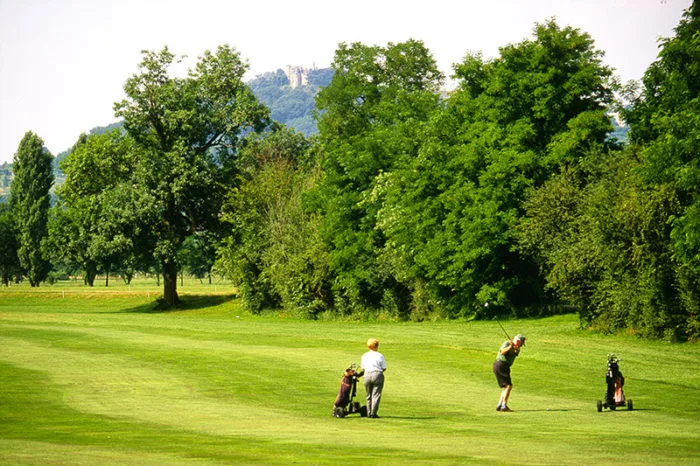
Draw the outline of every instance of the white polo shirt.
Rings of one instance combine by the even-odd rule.
[[[379,352],[370,350],[363,354],[361,361],[361,367],[366,373],[373,372],[382,372],[386,370],[386,364],[384,356]]]

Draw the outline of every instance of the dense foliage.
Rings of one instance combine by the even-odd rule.
[[[643,80],[644,89],[624,112],[631,128],[630,135],[633,144],[622,152],[602,153],[599,162],[569,167],[537,191],[528,201],[528,221],[522,224],[521,244],[535,254],[546,274],[548,286],[566,300],[579,308],[582,322],[609,331],[632,328],[644,335],[672,339],[697,338],[700,332],[698,317],[700,298],[700,202],[698,196],[700,177],[698,136],[700,129],[698,90],[700,81],[698,27],[698,6],[694,5],[686,14],[677,29],[675,38],[663,41],[659,60],[650,67]]]
[[[70,153],[72,148],[56,154],[54,161],[54,172],[56,179],[56,184],[61,185],[64,175],[61,169],[61,165],[63,161]],[[106,126],[100,126],[92,128],[88,133],[87,136],[96,135],[100,135],[110,131],[116,130],[123,131],[123,122],[119,121]]]
[[[220,251],[221,255],[220,268],[238,284],[243,299],[248,308],[258,312],[264,309],[283,307],[295,313],[312,316],[329,308],[329,281],[327,249],[321,240],[318,229],[319,216],[304,209],[302,196],[315,184],[317,173],[310,159],[312,155],[310,143],[300,134],[283,128],[279,128],[265,136],[251,135],[240,153],[240,186],[231,191],[225,203],[222,218],[230,233]]]
[[[320,163],[324,173],[316,194],[319,210],[322,214],[321,234],[330,248],[330,267],[334,275],[334,298],[337,312],[387,311],[393,315],[406,316],[409,311],[410,289],[390,271],[391,259],[383,254],[387,246],[385,235],[377,223],[377,214],[382,205],[382,197],[377,195],[377,189],[384,176],[416,157],[431,116],[439,107],[439,87],[443,79],[433,58],[421,42],[410,41],[399,44],[389,44],[386,48],[359,44],[341,44],[336,52],[333,66],[335,73],[332,82],[321,91],[318,98],[320,143],[323,152]]]
[[[602,144],[611,128],[605,115],[606,104],[611,100],[609,77],[611,72],[600,63],[601,53],[594,50],[591,38],[571,28],[560,29],[554,22],[536,26],[534,39],[502,48],[500,58],[485,62],[479,55],[469,56],[454,68],[460,85],[432,121],[418,153],[406,166],[385,175],[382,188],[386,201],[379,215],[381,226],[391,244],[396,276],[410,280],[417,290],[423,290],[424,312],[438,309],[445,316],[478,316],[485,312],[535,313],[551,302],[546,294],[535,262],[517,249],[514,228],[523,216],[523,201],[528,193],[567,164],[576,164],[589,147]]]
[[[105,273],[108,281],[110,272],[115,269],[125,277],[131,276],[138,263],[141,269],[149,262],[139,256],[148,256],[144,243],[149,236],[144,227],[153,213],[147,199],[136,199],[140,191],[130,189],[137,153],[134,141],[118,130],[105,133],[82,136],[60,165],[66,176],[64,184],[57,189],[58,201],[53,213],[49,237],[54,261],[70,271],[83,271],[85,283],[92,286],[99,270]]]
[[[21,268],[17,254],[19,248],[12,212],[9,203],[0,203],[0,285],[8,286],[10,281],[21,274]]]
[[[48,245],[55,265],[83,271],[89,284],[96,271],[117,271],[127,278],[137,271],[156,270],[163,274],[166,303],[177,305],[176,276],[183,269],[203,279],[214,270],[235,281],[245,305],[253,312],[276,310],[309,318],[339,317],[408,319],[487,318],[503,315],[531,316],[576,309],[583,325],[609,332],[626,330],[646,337],[679,340],[700,338],[700,158],[700,53],[698,7],[694,4],[684,15],[673,38],[662,40],[659,58],[647,71],[639,89],[625,88],[626,102],[613,102],[619,84],[587,33],[549,21],[536,25],[531,38],[501,47],[499,56],[486,61],[480,54],[469,54],[453,68],[457,88],[445,92],[441,75],[429,50],[418,40],[381,45],[339,44],[330,70],[312,70],[308,85],[292,88],[282,70],[260,76],[248,86],[240,81],[246,67],[236,52],[226,46],[205,54],[186,78],[171,77],[168,70],[177,58],[167,50],[145,53],[139,72],[125,83],[127,98],[114,106],[125,128],[82,137],[61,165],[67,177],[51,217]],[[0,213],[0,235],[10,237],[21,228],[19,206]],[[317,136],[293,122],[297,115],[307,115],[313,98]],[[610,123],[613,109],[629,123],[628,143],[622,146],[620,128]],[[4,282],[18,269],[8,248],[0,264]]]

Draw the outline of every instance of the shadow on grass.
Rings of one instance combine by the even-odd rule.
[[[613,410],[606,409],[601,412],[606,413],[604,412],[612,413],[622,413],[626,412],[628,413],[638,411],[656,411],[656,409],[646,408],[635,408],[631,410],[624,408]]]
[[[225,295],[190,295],[181,297],[180,302],[175,306],[167,306],[161,299],[142,305],[117,311],[121,313],[163,313],[181,311],[196,310],[220,305],[232,300],[237,296],[234,294],[227,294]]]
[[[440,417],[436,416],[395,416],[389,415],[391,416],[386,416],[382,415],[379,419],[381,422],[381,419],[392,419],[413,420],[428,420],[437,419]]]
[[[429,420],[438,419],[440,416],[398,416],[388,415],[390,416],[381,415],[377,420],[366,417],[356,416],[347,416],[342,419],[349,419],[368,420],[365,422],[380,422],[384,419],[403,420]]]
[[[671,382],[663,380],[655,380],[643,378],[639,378],[634,381],[638,381],[651,384],[656,384],[676,388],[676,387],[685,389],[696,390],[697,387],[692,385],[686,384],[680,384],[675,382]]]
[[[519,409],[513,411],[516,412],[564,412],[577,411],[581,411],[581,409]]]

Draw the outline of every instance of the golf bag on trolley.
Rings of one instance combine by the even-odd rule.
[[[343,418],[349,414],[359,413],[361,417],[367,417],[367,410],[366,406],[361,406],[359,402],[353,400],[356,395],[357,383],[358,379],[364,374],[364,371],[357,371],[354,362],[345,370],[341,382],[341,387],[334,403],[333,412],[333,417]]]
[[[608,354],[608,361],[606,379],[607,389],[605,395],[605,402],[597,401],[597,409],[600,413],[604,407],[614,411],[619,406],[627,406],[628,411],[633,409],[633,404],[631,399],[625,400],[623,388],[625,380],[619,368],[620,359],[614,354]]]

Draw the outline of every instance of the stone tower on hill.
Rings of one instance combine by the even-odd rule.
[[[308,85],[308,77],[310,69],[297,66],[292,66],[288,65],[284,71],[289,81],[291,89],[297,88],[296,87]]]

